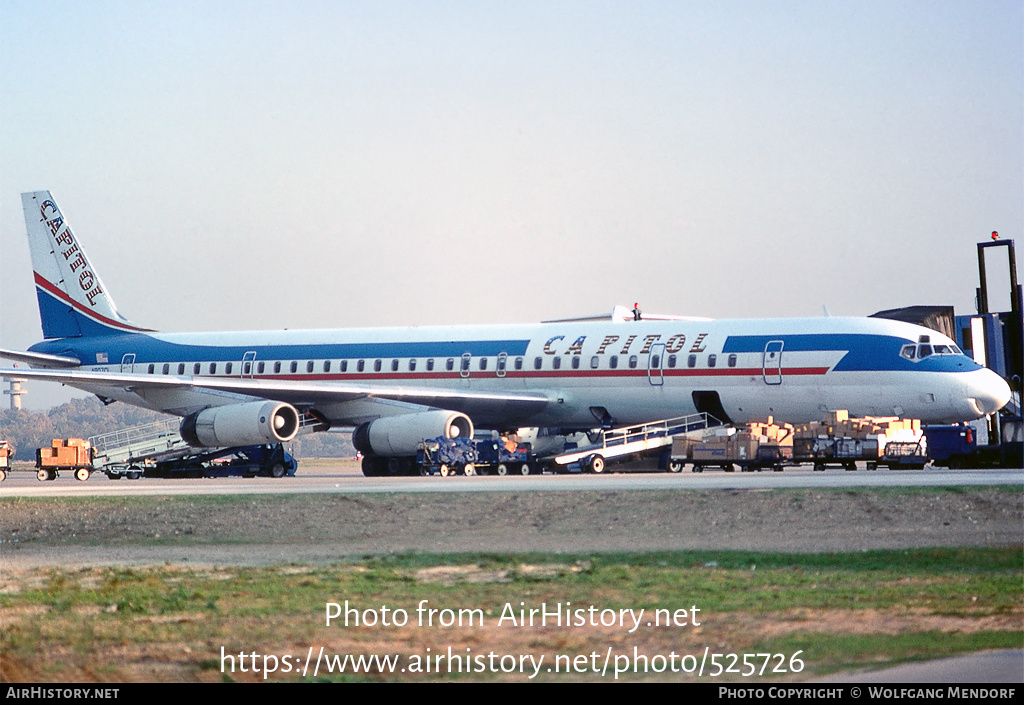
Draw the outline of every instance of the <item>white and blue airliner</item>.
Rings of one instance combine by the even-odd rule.
[[[515,325],[175,333],[158,332],[136,325],[120,315],[102,281],[48,190],[22,195],[44,339],[25,352],[2,350],[0,354],[34,368],[0,368],[0,375],[58,382],[93,393],[106,402],[119,401],[183,417],[182,433],[193,445],[225,447],[289,441],[302,428],[352,427],[357,448],[379,457],[409,457],[422,439],[471,435],[475,428],[508,431],[522,427],[581,430],[631,425],[705,412],[727,423],[768,418],[796,423],[819,419],[829,410],[846,409],[854,416],[899,416],[936,424],[978,419],[999,410],[1011,397],[1006,382],[962,353],[953,340],[933,330],[887,319],[839,317],[796,319],[722,320],[668,316],[635,320],[618,307],[610,317]]]

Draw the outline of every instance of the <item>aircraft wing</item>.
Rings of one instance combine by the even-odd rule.
[[[67,370],[0,368],[0,377],[12,377],[57,382],[78,388],[99,387],[119,387],[128,391],[165,390],[206,390],[226,392],[290,403],[302,409],[363,399],[391,400],[476,414],[514,413],[519,416],[530,415],[542,411],[550,401],[546,395],[538,393],[509,393],[455,390],[409,386],[394,386],[324,381],[271,380],[255,378],[194,377]]]

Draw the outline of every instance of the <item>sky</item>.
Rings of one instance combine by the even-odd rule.
[[[0,347],[23,349],[41,339],[20,197],[23,191],[50,189],[123,314],[139,325],[166,331],[533,322],[598,313],[639,301],[644,311],[735,318],[852,315],[909,305],[953,305],[959,315],[975,312],[976,244],[994,230],[1019,240],[1024,209],[1024,3],[1013,1],[916,1],[488,2],[375,1],[61,2],[0,0]],[[29,383],[26,408],[44,408],[77,395],[54,384]],[[990,268],[994,292],[1006,289]]]

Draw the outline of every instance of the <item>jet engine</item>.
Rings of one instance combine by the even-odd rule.
[[[180,426],[180,434],[191,446],[226,447],[286,442],[295,437],[299,428],[299,412],[288,403],[269,401],[257,401],[210,408],[191,414],[183,419]]]
[[[473,424],[469,417],[459,412],[440,410],[380,418],[380,419],[360,425],[353,434],[352,439],[356,449],[366,454],[391,457],[398,456],[412,456],[416,454],[418,444],[424,440],[443,436],[447,438],[471,438],[473,434]]]

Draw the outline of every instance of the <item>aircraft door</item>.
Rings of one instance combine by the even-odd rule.
[[[771,385],[780,385],[782,382],[782,368],[781,364],[784,341],[780,340],[768,341],[765,347],[763,357],[763,377],[766,384]]]
[[[132,353],[128,353],[123,356],[120,371],[123,373],[132,373],[133,371],[136,354]]]
[[[254,374],[254,363],[257,353],[256,351],[248,351],[244,353],[242,360],[241,373],[241,378],[252,378]]]
[[[649,356],[648,377],[650,385],[655,386],[662,386],[664,382],[663,368],[665,349],[665,344],[659,343],[653,345]]]

